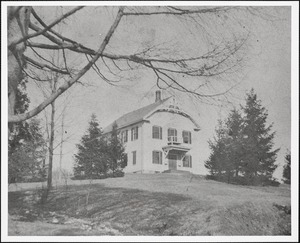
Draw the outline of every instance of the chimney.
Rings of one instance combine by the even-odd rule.
[[[156,94],[155,102],[157,102],[161,101],[161,92],[162,91],[158,90],[157,89]]]

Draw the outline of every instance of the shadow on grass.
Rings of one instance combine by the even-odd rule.
[[[40,199],[41,191],[36,190],[9,192],[9,214],[19,221],[34,222],[44,222],[59,226],[43,235],[172,235],[283,235],[290,234],[290,215],[286,215],[268,202],[254,201],[244,202],[236,202],[232,205],[226,207],[215,200],[222,198],[212,199],[200,195],[197,199],[179,194],[147,191],[135,189],[105,187],[99,183],[89,185],[76,185],[59,187],[51,191],[47,202],[41,203]],[[31,235],[36,232],[26,232],[26,228],[23,232],[24,235]]]
[[[187,212],[182,211],[184,204],[191,199],[181,195],[169,193],[164,193],[144,191],[135,189],[113,188],[107,188],[101,185],[98,184],[94,185],[84,185],[70,186],[67,190],[63,187],[53,190],[49,195],[49,199],[46,203],[41,204],[39,198],[40,190],[35,190],[20,192],[9,192],[9,214],[18,216],[18,220],[32,222],[36,220],[59,224],[67,224],[72,218],[74,222],[78,219],[83,219],[89,221],[92,228],[109,223],[112,227],[120,232],[124,235],[175,235],[172,229],[180,226],[180,220]]]

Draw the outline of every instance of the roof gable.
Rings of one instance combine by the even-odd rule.
[[[193,119],[191,115],[186,112],[182,110],[176,106],[170,105],[172,106],[164,106],[156,108],[156,109],[148,114],[147,115],[145,118],[147,119],[153,115],[154,113],[159,112],[165,112],[174,113],[184,117],[190,120],[195,126],[194,130],[197,131],[199,131],[201,129],[198,123]]]

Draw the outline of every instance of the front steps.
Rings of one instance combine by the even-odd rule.
[[[182,174],[192,174],[188,171],[178,170],[176,170],[168,169],[170,170],[166,170],[161,173],[167,173]]]

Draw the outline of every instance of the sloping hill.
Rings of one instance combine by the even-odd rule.
[[[42,205],[37,202],[39,190],[26,190],[9,192],[9,212],[12,218],[9,223],[10,235],[31,235],[35,234],[44,235],[279,235],[290,234],[290,212],[284,210],[290,207],[290,188],[284,185],[279,187],[249,187],[233,185],[207,180],[202,177],[188,174],[127,174],[122,178],[112,178],[92,181],[69,181],[67,185],[58,186],[50,195],[47,203]],[[32,227],[41,228],[32,232]],[[14,229],[18,223],[18,232]]]

